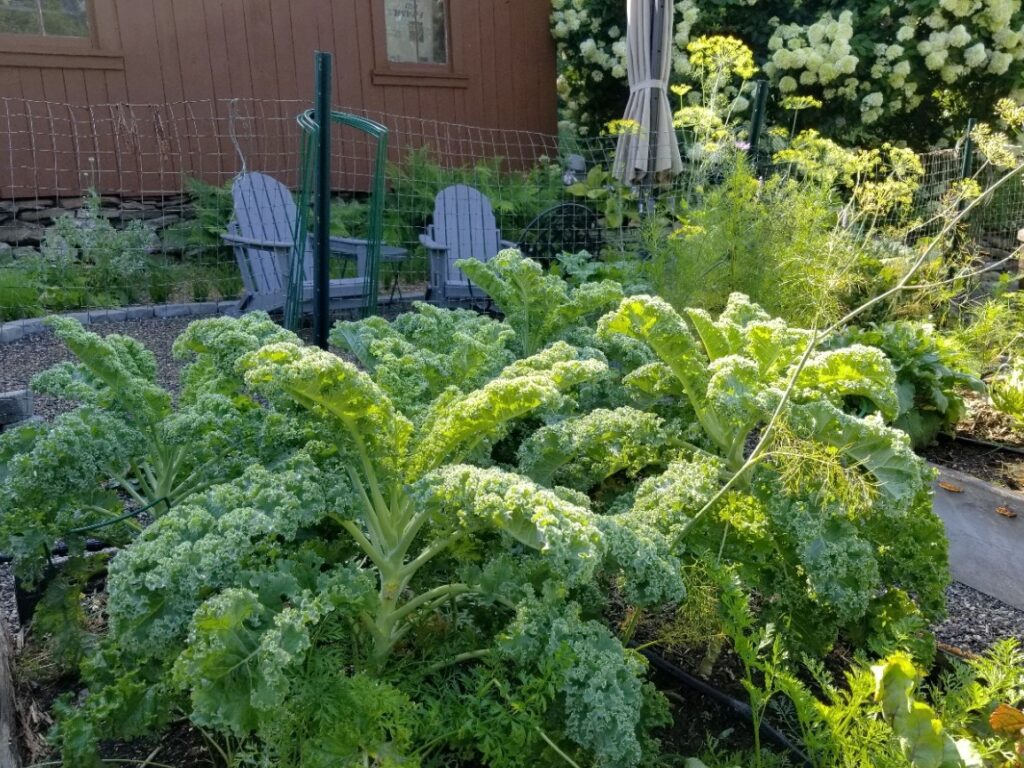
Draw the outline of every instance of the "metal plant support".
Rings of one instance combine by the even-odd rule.
[[[284,316],[285,327],[293,330],[298,326],[303,292],[303,256],[310,230],[309,219],[315,196],[316,217],[314,221],[315,257],[314,342],[323,347],[327,344],[327,303],[329,287],[330,188],[330,129],[321,131],[317,113],[329,114],[330,125],[345,126],[365,133],[376,141],[376,147],[370,195],[366,271],[366,292],[362,312],[364,316],[376,315],[379,283],[379,270],[382,236],[388,139],[388,130],[384,125],[363,117],[323,108],[329,104],[330,82],[330,54],[318,54],[318,109],[305,110],[296,117],[303,132],[300,166],[299,214],[293,239],[295,244],[290,267],[288,293]]]

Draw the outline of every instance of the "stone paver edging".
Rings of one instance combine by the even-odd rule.
[[[238,313],[238,301],[209,301],[207,302],[134,306],[111,309],[93,310],[68,313],[62,315],[78,320],[84,325],[108,322],[120,322],[132,320],[159,319],[181,317],[205,317],[217,315],[234,315]],[[0,324],[0,344],[12,342],[47,331],[48,327],[44,323],[45,318],[29,318]]]
[[[1016,608],[1024,610],[1024,501],[1024,494],[993,486],[967,474],[943,467],[934,467],[939,471],[935,486],[934,509],[944,522],[949,543],[950,570],[954,579]]]

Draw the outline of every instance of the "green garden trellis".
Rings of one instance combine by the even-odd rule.
[[[315,109],[310,109],[298,114],[297,121],[303,132],[300,168],[298,214],[294,236],[295,248],[292,254],[284,318],[285,327],[294,330],[298,325],[303,294],[303,282],[307,279],[303,272],[314,188],[329,189],[330,164],[318,162],[322,141],[330,139],[321,132]],[[366,265],[366,286],[362,311],[364,316],[377,314],[378,278],[382,235],[388,129],[379,123],[359,116],[331,110],[329,124],[346,126],[362,132],[376,140],[376,145],[369,211]],[[315,261],[319,263],[326,250],[317,247]],[[316,229],[322,232],[328,231],[325,225]]]

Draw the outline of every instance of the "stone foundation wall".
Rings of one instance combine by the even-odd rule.
[[[37,251],[45,236],[46,229],[62,216],[84,217],[85,198],[81,197],[0,201],[0,260],[5,256],[16,257]],[[167,227],[194,216],[195,212],[187,195],[172,195],[155,198],[130,199],[113,196],[101,196],[101,214],[111,222],[115,228],[122,228],[132,221],[141,220],[159,233]]]

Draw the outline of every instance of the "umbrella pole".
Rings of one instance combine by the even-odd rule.
[[[661,88],[652,88],[651,93],[651,107],[648,149],[648,172],[644,180],[641,204],[644,211],[648,216],[654,215],[654,195],[653,190],[657,167],[660,108]],[[651,74],[660,80],[662,64],[666,0],[650,0],[654,5],[651,32]]]

